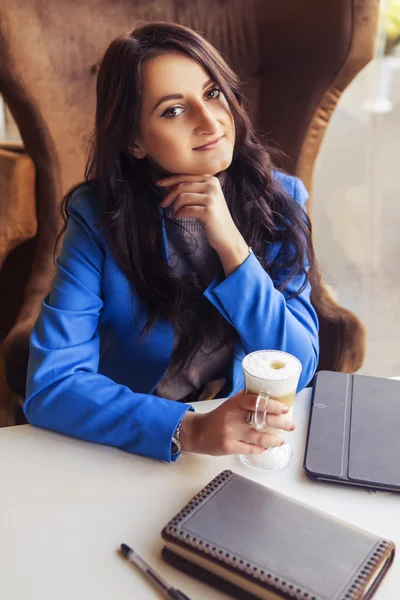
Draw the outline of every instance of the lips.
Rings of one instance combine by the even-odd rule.
[[[224,136],[222,135],[221,135],[209,141],[203,145],[198,147],[195,147],[194,150],[198,150],[202,151],[211,150],[218,147],[220,144]]]

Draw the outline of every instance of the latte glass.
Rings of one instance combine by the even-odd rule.
[[[280,436],[285,435],[286,431],[274,429],[266,425],[269,397],[285,404],[289,409],[288,417],[292,420],[293,416],[293,407],[302,366],[299,360],[291,354],[281,351],[261,350],[248,354],[242,361],[246,392],[258,395],[252,426],[259,431],[270,431]],[[283,468],[290,462],[293,454],[290,444],[286,443],[280,447],[268,448],[262,454],[252,455],[240,455],[242,462],[247,465],[257,469],[271,471]]]

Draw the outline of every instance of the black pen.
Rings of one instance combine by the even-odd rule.
[[[185,594],[169,586],[151,567],[126,544],[121,544],[120,549],[124,556],[131,562],[138,567],[140,571],[146,575],[150,579],[162,590],[167,598],[174,600],[190,600]]]

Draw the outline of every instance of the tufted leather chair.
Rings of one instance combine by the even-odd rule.
[[[0,406],[12,389],[20,400],[24,393],[29,334],[40,309],[41,300],[49,291],[54,271],[53,248],[60,221],[60,200],[68,188],[82,179],[86,146],[92,125],[95,105],[95,81],[102,52],[113,38],[134,27],[140,21],[163,20],[176,21],[204,33],[227,58],[242,78],[256,128],[267,136],[268,142],[286,152],[280,166],[288,172],[299,176],[311,193],[314,164],[330,117],[344,88],[372,57],[378,13],[378,0],[217,0],[114,0],[86,0],[82,3],[46,2],[42,0],[3,0],[0,9],[0,89],[19,127],[23,142],[23,153],[0,148],[0,332],[4,339],[0,352]],[[357,317],[337,304],[324,287],[322,307],[319,312],[321,351],[320,368],[352,372],[361,366],[365,351],[365,330]]]

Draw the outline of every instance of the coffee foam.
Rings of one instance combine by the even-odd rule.
[[[246,356],[242,362],[245,376],[246,389],[247,388],[256,393],[263,391],[269,392],[274,396],[282,396],[290,393],[297,386],[298,378],[302,368],[299,360],[291,354],[279,351],[260,350],[252,353]]]

